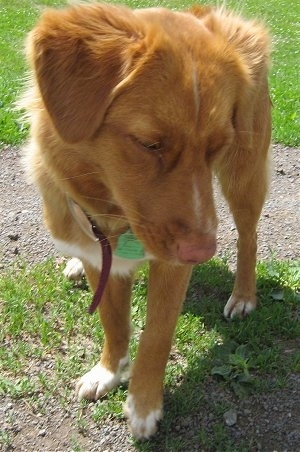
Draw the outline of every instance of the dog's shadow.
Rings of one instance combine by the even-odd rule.
[[[214,427],[220,420],[224,423],[223,417],[224,412],[220,413],[220,407],[223,402],[223,408],[227,405],[238,400],[229,381],[212,375],[212,371],[219,358],[235,352],[239,346],[247,345],[247,331],[251,331],[248,336],[253,338],[253,331],[257,331],[257,324],[265,317],[272,317],[272,305],[268,304],[262,310],[261,307],[245,319],[226,320],[223,315],[223,308],[231,293],[234,281],[234,275],[230,270],[226,262],[219,259],[214,259],[207,263],[195,267],[182,314],[199,319],[199,335],[213,330],[215,337],[221,338],[208,346],[206,350],[197,350],[194,343],[189,344],[194,349],[192,357],[183,369],[176,383],[165,387],[164,417],[157,435],[145,443],[135,442],[136,450],[147,451],[187,450],[191,448],[200,447],[202,434],[214,437]],[[258,299],[264,297],[274,289],[274,279],[266,273],[258,278]],[[181,358],[172,357],[168,365],[172,367],[172,360]],[[221,381],[219,385],[216,380]]]

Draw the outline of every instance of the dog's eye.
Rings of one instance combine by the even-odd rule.
[[[163,144],[161,141],[157,140],[153,141],[140,139],[135,137],[131,137],[132,141],[134,141],[139,147],[148,152],[151,152],[160,154],[160,153],[163,149]]]
[[[141,143],[144,148],[149,151],[158,152],[162,150],[162,146],[161,142],[157,141],[158,142],[148,143]]]
[[[141,149],[147,151],[147,152],[155,154],[161,157],[161,154],[164,148],[163,142],[159,140],[150,140],[138,138],[134,136],[131,136],[131,140]]]

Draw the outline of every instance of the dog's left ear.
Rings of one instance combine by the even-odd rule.
[[[244,80],[236,107],[233,120],[235,129],[241,146],[254,146],[251,141],[255,138],[252,133],[255,121],[258,125],[256,130],[259,134],[259,130],[263,132],[268,125],[268,115],[271,103],[268,88],[268,73],[270,62],[270,40],[269,35],[265,27],[258,23],[252,21],[248,22],[237,18],[233,26],[237,28],[234,34],[232,29],[228,29],[230,43],[234,45],[239,56],[242,70],[244,74]],[[260,122],[258,118],[258,110],[265,120]]]
[[[90,5],[73,6],[64,10],[46,10],[38,24],[29,35],[27,43],[27,54],[33,70],[43,101],[57,131],[65,141],[72,143],[91,138],[100,126],[113,97],[113,90],[129,73],[137,56],[143,53],[143,33],[139,22],[130,9],[109,5],[94,4]]]
[[[189,9],[189,12],[201,20],[204,25],[214,34],[219,36],[224,47],[224,55],[232,56],[235,63],[235,71],[238,67],[238,78],[240,82],[238,97],[233,116],[233,124],[241,146],[251,146],[252,133],[255,120],[255,112],[258,106],[261,111],[265,109],[266,117],[270,107],[270,100],[268,92],[268,74],[270,55],[270,38],[268,32],[264,26],[257,22],[244,20],[237,15],[225,10],[224,8],[215,8],[194,6]],[[257,128],[266,126],[262,124]]]

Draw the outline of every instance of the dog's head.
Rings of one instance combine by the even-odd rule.
[[[240,146],[251,146],[251,133],[247,133],[247,144],[242,131],[251,131],[253,123],[253,86],[265,78],[267,45],[263,30],[255,26],[242,28],[241,23],[230,23],[230,16],[218,17],[218,13],[196,8],[190,13],[177,13],[162,9],[135,10],[109,5],[94,4],[74,7],[60,11],[48,10],[29,36],[27,50],[44,107],[44,125],[41,130],[52,128],[46,139],[55,136],[56,146],[45,146],[45,152],[55,152],[55,165],[65,165],[66,161],[74,161],[65,171],[72,177],[72,168],[78,169],[79,161],[82,173],[93,172],[85,187],[78,187],[78,193],[90,190],[90,197],[96,198],[95,187],[104,185],[114,203],[121,207],[132,229],[150,253],[160,258],[190,263],[206,261],[214,254],[216,246],[216,219],[212,190],[212,167],[225,158],[227,152]],[[45,131],[40,131],[40,139],[45,141]]]

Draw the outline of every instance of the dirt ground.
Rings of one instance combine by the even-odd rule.
[[[230,390],[217,388],[210,379],[205,383],[203,391],[205,403],[205,408],[200,406],[198,415],[180,419],[175,419],[173,424],[174,438],[186,442],[188,451],[201,451],[197,434],[200,424],[208,431],[213,428],[215,416],[211,409],[213,399],[235,406],[236,422],[229,427],[224,419],[226,428],[234,444],[240,444],[243,440],[249,451],[282,451],[295,452],[300,451],[300,374],[290,374],[285,385],[280,389],[273,390],[263,395],[253,395],[243,400],[236,399]],[[75,414],[79,404],[74,400],[70,400],[70,405],[64,408],[59,405],[56,398],[40,401],[43,408],[40,412],[34,412],[30,406],[22,400],[14,400],[4,395],[0,395],[0,431],[5,432],[12,438],[11,446],[0,445],[0,450],[53,452],[58,451],[130,451],[139,450],[138,446],[134,445],[124,420],[107,419],[97,426],[86,413],[84,429],[78,427]],[[26,184],[20,162],[20,149],[8,147],[0,151],[0,270],[6,268],[18,258],[22,258],[31,265],[56,254],[48,235],[42,226],[39,201],[35,189]],[[258,238],[259,242],[258,259],[265,259],[274,256],[280,259],[299,259],[300,255],[300,153],[299,149],[289,148],[273,145],[273,165],[269,197],[265,205],[261,219]],[[226,206],[216,189],[217,206],[220,222],[218,255],[228,257],[230,265],[234,269],[235,259],[236,231]],[[148,451],[172,451],[164,441],[161,431]],[[298,344],[286,344],[287,353]],[[32,373],[40,364],[32,362]],[[171,396],[166,395],[166,404],[172,403]],[[212,446],[212,450],[223,450]]]

